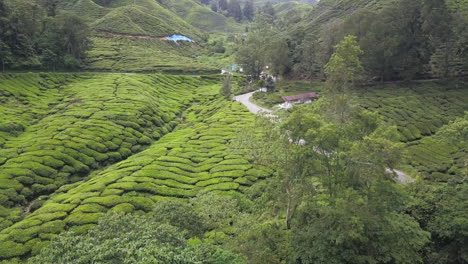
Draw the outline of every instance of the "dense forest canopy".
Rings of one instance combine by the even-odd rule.
[[[82,19],[75,15],[62,12],[57,12],[57,7],[58,1],[53,0],[33,1],[16,1],[0,0],[0,13],[1,29],[0,36],[1,56],[3,69],[6,67],[14,68],[31,67],[53,70],[58,67],[72,68],[78,68],[88,48],[89,44],[88,38],[89,30],[86,24]]]
[[[363,49],[362,60],[364,64],[366,79],[381,80],[396,80],[421,78],[457,76],[465,75],[468,64],[466,29],[468,23],[466,12],[468,8],[466,2],[454,1],[432,1],[428,0],[406,1],[394,1],[394,4],[377,7],[366,7],[364,3],[357,6],[353,13],[345,17],[335,16],[322,10],[324,6],[330,5],[334,8],[339,8],[344,1],[334,1],[330,0],[320,2],[310,15],[295,20],[291,19],[289,23],[279,19],[273,19],[270,23],[277,24],[273,29],[267,24],[263,23],[261,17],[257,17],[257,26],[246,40],[245,48],[252,43],[263,46],[264,52],[262,57],[274,59],[269,53],[277,54],[277,44],[283,42],[287,44],[288,49],[280,49],[286,53],[285,58],[276,61],[265,61],[262,66],[269,64],[273,67],[281,69],[279,75],[303,77],[315,79],[324,77],[323,69],[333,51],[333,47],[346,35],[353,35],[357,37],[359,45]],[[249,53],[241,52],[239,62],[245,63],[243,59],[257,53],[253,51]],[[262,44],[253,39],[269,34],[267,43]],[[246,50],[252,50],[249,46]]]

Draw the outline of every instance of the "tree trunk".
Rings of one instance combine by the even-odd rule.
[[[291,211],[291,199],[289,193],[288,194],[288,201],[287,205],[286,220],[286,229],[289,230],[290,230],[291,226],[290,219],[291,221],[291,215],[290,217]]]

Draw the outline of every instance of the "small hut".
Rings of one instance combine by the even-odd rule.
[[[282,108],[291,108],[296,104],[307,104],[312,102],[317,99],[318,99],[318,94],[314,92],[312,92],[308,93],[300,94],[288,96],[283,96],[282,98],[285,102],[286,103],[282,104]]]

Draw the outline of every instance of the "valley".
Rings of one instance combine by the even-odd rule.
[[[65,264],[146,263],[212,264],[419,263],[464,264],[468,262],[466,251],[468,214],[468,48],[468,5],[462,1],[346,0],[297,1],[221,0],[0,0],[0,225],[0,264],[61,263]],[[313,100],[296,101],[287,110],[276,107],[286,100],[281,97],[314,92]]]

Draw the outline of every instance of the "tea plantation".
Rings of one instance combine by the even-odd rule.
[[[49,194],[64,184],[80,180],[92,171],[124,159],[142,150],[175,127],[178,122],[177,116],[194,98],[193,90],[198,86],[209,81],[181,76],[103,74],[99,75],[18,74],[1,76],[0,91],[2,95],[2,111],[0,153],[0,228],[4,228],[21,217],[22,210],[19,206],[27,206],[26,212],[36,205],[31,202],[41,195]]]
[[[463,115],[464,111],[468,111],[468,92],[466,88],[466,82],[462,81],[444,82],[413,83],[390,85],[380,87],[372,86],[368,89],[357,91],[355,95],[358,104],[362,107],[380,113],[387,123],[397,125],[399,131],[403,142],[418,140],[425,136],[433,135],[439,128],[455,118]]]
[[[142,72],[187,73],[193,74],[208,73],[216,73],[220,71],[215,67],[193,59],[194,54],[203,54],[202,49],[195,44],[185,43],[177,44],[171,41],[160,40],[156,39],[135,39],[114,37],[110,35],[101,35],[92,38],[93,48],[88,52],[88,56],[86,62],[86,69],[91,71],[112,72]]]
[[[468,114],[464,117],[456,120],[441,128],[441,132],[436,133],[433,137],[426,137],[421,140],[413,142],[407,144],[406,162],[417,171],[421,173],[424,179],[434,182],[455,182],[462,181],[468,174],[468,146],[466,130],[466,126],[468,123]],[[462,126],[465,126],[463,134],[453,133],[453,131],[459,131]],[[447,133],[447,131],[452,131],[452,133]]]
[[[406,143],[406,148],[404,166],[406,171],[421,175],[423,178],[435,181],[446,181],[455,176],[467,175],[463,170],[466,166],[466,150],[467,146],[462,146],[460,142],[451,142],[438,134],[439,129],[450,127],[449,122],[464,115],[464,111],[468,111],[468,92],[466,88],[466,81],[439,81],[440,82],[411,83],[396,85],[389,85],[382,87],[373,87],[356,93],[356,99],[360,107],[379,112],[387,123],[397,126],[400,133],[400,140]]]
[[[48,107],[40,104],[25,109],[21,112],[6,113],[12,121],[16,117],[23,123],[24,131],[14,132],[4,132],[0,185],[1,204],[0,259],[29,256],[36,253],[54,236],[65,230],[72,230],[79,233],[84,232],[97,223],[98,219],[109,211],[140,212],[149,211],[158,200],[172,198],[176,199],[193,197],[202,192],[241,192],[256,181],[272,174],[269,168],[255,167],[241,156],[232,154],[227,144],[242,127],[254,118],[242,105],[218,98],[219,86],[213,84],[212,78],[159,75],[90,74],[76,76],[67,84],[56,83],[64,75],[34,74],[3,75],[1,90],[8,91],[8,82],[17,81],[51,102]],[[46,86],[36,87],[44,81],[59,91],[56,97],[49,96]],[[11,100],[21,101],[21,95],[11,94]],[[39,120],[29,116],[43,114]]]

